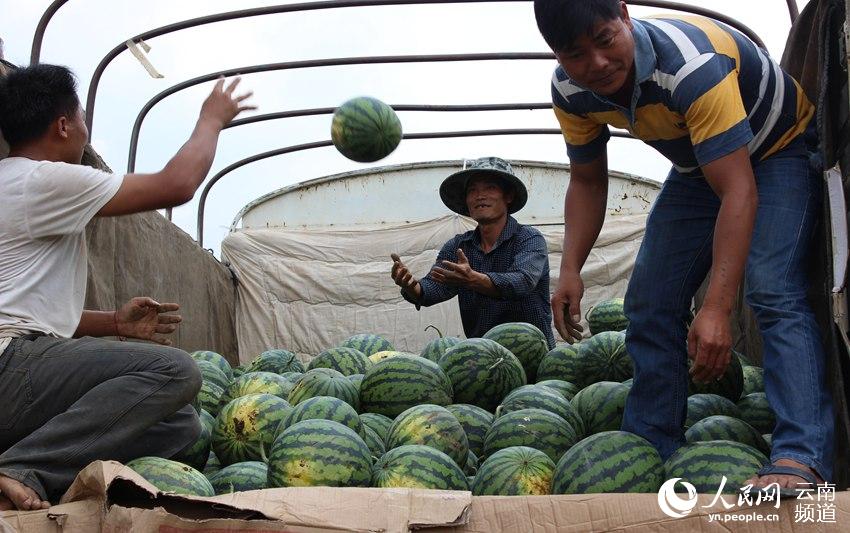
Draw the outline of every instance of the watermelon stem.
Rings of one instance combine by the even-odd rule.
[[[430,328],[432,328],[438,333],[439,337],[439,338],[443,338],[444,336],[442,333],[436,326],[430,324],[423,330],[426,331]]]

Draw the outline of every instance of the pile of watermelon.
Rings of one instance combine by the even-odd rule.
[[[774,418],[764,394],[762,369],[737,356],[722,379],[710,386],[691,384],[686,435],[688,443],[665,463],[645,439],[620,430],[625,402],[631,386],[632,365],[626,350],[622,299],[599,304],[590,314],[592,335],[579,343],[548,350],[543,332],[528,323],[502,324],[476,340],[440,337],[415,353],[396,351],[388,340],[372,333],[355,335],[313,357],[307,364],[285,349],[267,350],[242,367],[231,368],[223,356],[209,350],[193,353],[205,380],[195,404],[204,429],[195,443],[172,459],[140,458],[128,464],[162,491],[201,496],[276,487],[319,486],[348,487],[405,487],[472,491],[476,495],[531,495],[611,492],[657,492],[665,479],[680,477],[706,492],[715,492],[724,474],[732,491],[768,460]]]

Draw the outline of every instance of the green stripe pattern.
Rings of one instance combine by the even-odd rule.
[[[447,454],[428,446],[420,445],[404,445],[390,450],[375,464],[372,477],[372,486],[382,488],[412,488],[454,490],[469,490],[468,480],[460,468]]]
[[[745,485],[745,481],[756,473],[768,460],[761,452],[745,444],[730,441],[716,440],[718,441],[695,442],[679,448],[665,463],[665,475],[666,479],[679,478],[692,484],[698,493],[715,494],[719,489],[723,476],[728,478],[723,491],[727,493],[735,493]]]
[[[567,400],[571,400],[580,389],[578,386],[572,383],[558,379],[546,379],[548,380],[539,381],[535,384],[547,387],[556,391],[563,395]]]
[[[222,467],[222,466],[218,458],[212,450],[211,450],[207,459],[205,466],[203,470],[203,474],[208,478],[214,473],[219,471]]]
[[[687,404],[687,415],[685,424],[685,428],[691,427],[699,421],[710,416],[723,415],[741,419],[741,414],[740,410],[735,403],[724,397],[714,394],[695,394],[688,397]]]
[[[621,331],[627,328],[629,322],[624,313],[624,298],[614,298],[601,301],[592,308],[587,315],[587,319],[590,331],[592,335],[607,331]]]
[[[326,420],[305,420],[289,427],[275,439],[269,459],[269,472],[268,483],[269,487],[327,486],[335,487],[364,487],[370,484],[372,463],[371,452],[362,438],[349,428],[337,422]]]
[[[217,385],[209,381],[202,381],[201,387],[194,403],[197,411],[204,410],[215,416],[219,413],[220,400],[224,393],[223,389]]]
[[[522,365],[515,355],[495,341],[488,339],[475,338],[466,340],[448,349],[438,363],[450,380],[456,402],[476,405],[492,413],[505,396],[514,389],[526,383],[526,377]]]
[[[548,352],[548,344],[545,336],[541,330],[532,324],[521,322],[513,322],[497,325],[484,334],[483,338],[493,340],[506,348],[515,355],[522,365],[528,382],[536,381],[537,371],[541,361]]]
[[[402,354],[382,360],[368,369],[360,386],[361,412],[370,412],[382,414],[392,418],[413,406],[423,404],[431,404],[444,406],[452,403],[452,386],[446,375],[437,364],[419,356]]]
[[[314,419],[331,420],[345,425],[362,437],[364,436],[362,423],[356,410],[347,403],[337,398],[328,396],[316,396],[303,401],[294,407],[281,422],[275,433],[279,434],[289,427],[304,420]]]
[[[198,437],[190,447],[186,448],[171,458],[174,460],[186,464],[200,471],[204,470],[211,450],[211,437],[214,420],[207,411],[202,410],[200,417],[201,423],[201,432]]]
[[[583,381],[587,384],[603,381],[614,381],[621,382],[632,377],[633,373],[633,362],[626,349],[625,334],[619,331],[603,331],[582,342],[578,348],[578,357],[585,362],[584,371],[586,372]]]
[[[739,442],[754,447],[766,455],[770,455],[770,448],[759,431],[749,424],[739,419],[721,415],[707,417],[699,421],[687,430],[685,434],[686,441],[690,443],[700,441],[725,440]]]
[[[696,383],[688,374],[689,394],[704,393],[717,394],[725,397],[736,403],[741,397],[744,387],[744,382],[742,366],[738,357],[732,357],[724,373],[718,380],[707,383]],[[688,358],[688,365],[691,366],[692,362]]]
[[[194,468],[179,462],[157,457],[146,456],[129,461],[126,466],[132,469],[161,491],[184,495],[209,497],[215,494],[212,486],[205,476]]]
[[[220,354],[214,351],[202,350],[200,351],[195,351],[190,354],[192,358],[198,361],[207,361],[212,363],[220,369],[227,376],[228,380],[233,380],[233,369],[228,361]]]
[[[220,461],[225,465],[252,460],[265,460],[270,446],[274,438],[276,428],[292,409],[287,401],[271,394],[254,394],[238,398],[225,405],[216,420],[212,435],[212,447]]]
[[[772,433],[776,424],[776,417],[768,402],[765,392],[755,392],[744,397],[736,404],[740,411],[740,418],[748,423],[758,430],[763,433]]]
[[[533,447],[545,453],[552,461],[557,461],[561,455],[579,440],[575,431],[568,422],[556,414],[540,409],[531,408],[512,412],[497,418],[486,434],[483,455],[489,457],[499,450],[514,446],[526,446]]]
[[[195,361],[199,368],[203,381],[208,381],[213,383],[223,389],[224,389],[229,385],[230,380],[224,371],[223,371],[212,362],[204,360],[197,360]]]
[[[305,372],[304,366],[294,353],[284,349],[273,349],[261,353],[247,367],[247,372],[254,372],[263,371],[281,374],[292,371],[297,372]]]
[[[315,368],[304,373],[295,384],[288,397],[288,402],[294,406],[310,398],[320,396],[331,396],[340,399],[351,405],[356,411],[359,407],[359,395],[357,387],[341,373],[335,370],[326,368]]]
[[[755,366],[743,366],[742,369],[744,382],[744,386],[742,394],[742,397],[755,392],[765,392],[764,386],[763,369]]]
[[[551,458],[539,450],[525,446],[513,446],[498,451],[484,461],[477,473],[471,488],[473,495],[529,496],[550,494],[555,465]]]
[[[265,489],[267,485],[268,467],[265,463],[257,461],[247,461],[233,464],[223,468],[208,478],[216,495],[244,491]]]
[[[577,393],[571,402],[572,407],[577,411],[583,422],[586,436],[602,432],[619,430],[622,422],[626,401],[630,388],[618,382],[603,381],[589,385]]]
[[[477,406],[469,404],[453,404],[446,407],[458,420],[466,433],[470,450],[477,456],[481,456],[483,453],[485,436],[495,418],[493,414]]]
[[[356,334],[343,341],[339,346],[351,348],[359,351],[368,357],[378,352],[385,351],[390,351],[394,350],[392,344],[387,340],[379,335],[371,334]]]
[[[459,465],[466,465],[469,448],[466,434],[460,423],[453,414],[443,407],[437,405],[423,404],[408,409],[400,414],[395,420],[389,431],[386,443],[387,448],[392,449],[405,445],[418,444],[429,446],[441,451],[446,454]]]
[[[382,441],[386,442],[390,427],[391,427],[394,420],[386,416],[376,413],[361,413],[360,415],[361,421],[364,425],[372,429],[380,437]]]
[[[386,446],[384,440],[373,430],[369,427],[364,425],[362,434],[364,441],[367,445],[372,455],[372,458],[376,460],[386,453]]]
[[[286,400],[294,385],[294,383],[281,375],[270,372],[248,372],[237,378],[225,389],[220,401],[220,405],[225,405],[234,399],[251,394],[257,394],[264,393],[274,395]]]
[[[468,476],[472,475],[474,476],[479,466],[479,461],[476,455],[469,449],[467,457],[463,470],[464,474]]]
[[[631,433],[620,431],[609,431],[592,435],[582,440],[565,453],[558,462],[555,471],[552,490],[552,494],[617,493],[654,493],[658,491],[665,479],[664,465],[658,451],[647,441],[641,437]]]
[[[332,118],[331,139],[339,152],[349,159],[359,162],[374,162],[387,156],[396,148],[402,137],[402,129],[400,120],[392,108],[375,98],[363,96],[349,100],[336,109]]]
[[[543,409],[558,415],[569,422],[579,417],[568,401],[561,395],[553,390],[541,385],[524,385],[514,390],[505,397],[502,403],[496,409],[496,418],[510,412],[528,408],[536,408]]]
[[[574,384],[580,389],[593,382],[589,379],[590,371],[586,351],[579,352],[580,344],[575,345],[561,344],[546,354],[538,367],[537,380],[542,381],[555,379],[569,382]]]
[[[461,339],[456,337],[440,337],[442,338],[435,339],[429,342],[420,353],[420,356],[437,363],[447,349],[461,342]]]
[[[364,374],[365,372],[372,363],[364,353],[356,349],[347,347],[335,347],[323,351],[310,361],[307,369],[320,368],[332,368],[347,376],[355,374]]]

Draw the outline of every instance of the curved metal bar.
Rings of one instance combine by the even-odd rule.
[[[133,172],[135,168],[135,151],[133,147],[137,144],[142,123],[148,112],[159,102],[168,96],[190,87],[225,76],[281,70],[334,66],[369,64],[411,63],[426,62],[483,61],[492,60],[554,60],[554,54],[537,52],[535,53],[490,53],[468,54],[413,55],[401,56],[373,56],[294,61],[250,66],[229,69],[206,74],[175,85],[157,94],[144,105],[137,116],[131,136],[131,152],[128,158],[128,173]]]
[[[48,25],[53,16],[58,10],[63,5],[70,0],[54,0],[41,16],[34,34],[31,50],[30,64],[33,65],[39,63],[42,44],[45,32]]]
[[[396,111],[425,111],[448,112],[475,111],[531,110],[552,109],[551,102],[536,103],[498,104],[422,105],[394,104],[389,106]],[[286,118],[331,114],[337,109],[334,107],[317,108],[293,110],[257,115],[232,121],[224,129],[265,121]]]
[[[796,0],[786,0],[792,24],[794,23],[799,15],[799,11],[798,6]]]
[[[323,1],[262,7],[221,13],[182,21],[144,32],[131,38],[132,41],[147,40],[170,33],[206,24],[224,21],[271,14],[354,7],[477,3],[527,2],[531,0],[321,0]],[[739,30],[763,48],[765,47],[758,35],[745,25],[721,13],[700,7],[664,0],[629,0],[631,5],[663,8],[689,12],[710,17],[725,23]],[[92,75],[89,85],[86,103],[88,130],[92,132],[96,96],[100,80],[108,64],[126,49],[125,41],[116,46],[102,58]]]
[[[282,148],[256,154],[233,163],[216,173],[207,183],[203,189],[199,201],[197,220],[197,239],[199,246],[203,247],[203,237],[205,206],[208,195],[211,189],[218,181],[231,172],[248,164],[275,156],[317,148],[328,147],[333,145],[332,141],[327,140],[289,146]],[[486,136],[517,135],[562,134],[561,130],[557,128],[534,128],[532,129],[510,129],[488,130],[456,131],[403,134],[402,140],[420,139],[454,138],[463,137]],[[618,131],[612,131],[611,135],[615,137],[635,139],[631,134]]]

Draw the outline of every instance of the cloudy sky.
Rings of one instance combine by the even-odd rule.
[[[149,60],[165,77],[153,80],[135,58],[125,51],[107,67],[97,94],[91,143],[117,173],[126,169],[131,129],[140,108],[155,94],[182,81],[214,71],[266,63],[349,56],[548,51],[536,28],[531,2],[351,8],[266,16],[212,24],[152,39]],[[391,104],[470,104],[549,101],[549,80],[554,63],[547,61],[474,62],[330,67],[253,74],[243,78],[243,87],[253,89],[259,113],[305,108],[336,106],[354,95],[371,95]],[[264,0],[69,0],[56,14],[47,29],[40,61],[68,65],[77,75],[83,101],[95,66],[109,50],[138,33],[179,21],[213,13],[284,3]],[[330,147],[270,158],[230,173],[215,186],[207,200],[204,245],[217,253],[236,212],[255,198],[284,186],[329,174],[368,167],[347,160]],[[561,137],[550,135],[436,140],[408,140],[378,165],[496,155],[509,158],[567,162]],[[158,171],[189,136],[209,83],[173,95],[155,106],[142,125],[136,169],[140,171]],[[270,121],[224,131],[211,175],[225,166],[253,154],[295,144],[329,139],[330,115]],[[558,127],[551,111],[451,113],[400,112],[405,133],[495,128]],[[784,0],[714,0],[686,3],[710,8],[741,20],[761,37],[774,57],[780,58],[791,22]],[[5,59],[19,65],[28,65],[33,34],[40,17],[52,0],[0,0],[0,36],[5,42]],[[661,180],[669,167],[662,158],[638,142],[613,139],[609,148],[610,168]],[[174,222],[195,237],[198,196],[174,211]],[[660,9],[631,7],[632,16],[659,13]],[[797,0],[801,11],[809,0]]]

